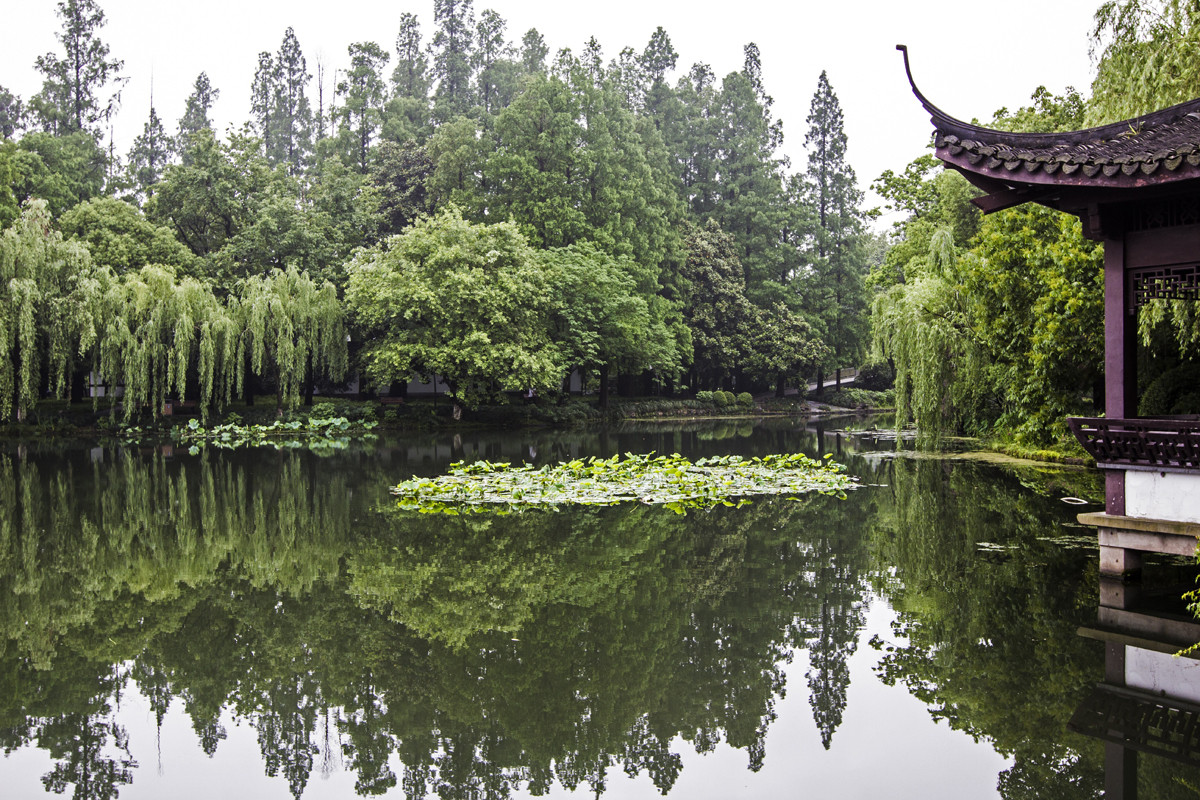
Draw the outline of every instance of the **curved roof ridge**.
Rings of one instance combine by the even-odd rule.
[[[982,143],[1018,143],[1027,147],[1049,147],[1107,140],[1138,133],[1150,128],[1193,114],[1200,120],[1200,98],[1188,101],[1154,112],[1125,120],[1096,127],[1067,132],[1018,133],[988,128],[959,120],[943,111],[926,98],[917,86],[912,74],[907,46],[899,43],[896,48],[903,53],[906,74],[914,94],[931,116],[931,121],[939,132]]]

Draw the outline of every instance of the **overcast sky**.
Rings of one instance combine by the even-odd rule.
[[[525,31],[536,26],[553,52],[567,46],[578,52],[592,34],[602,44],[606,61],[628,45],[640,52],[657,25],[665,28],[679,54],[679,74],[697,60],[709,63],[719,77],[741,67],[745,43],[755,42],[761,50],[767,92],[775,98],[774,114],[785,122],[785,151],[799,170],[804,164],[805,117],[821,71],[826,70],[845,113],[850,159],[863,189],[886,168],[898,169],[923,151],[932,127],[907,87],[897,43],[909,45],[916,80],[928,98],[955,117],[988,119],[998,107],[1023,105],[1039,84],[1058,94],[1069,85],[1086,91],[1092,76],[1087,37],[1098,0],[1009,0],[1003,4],[962,5],[933,0],[834,0],[830,2],[618,0],[592,4],[545,0],[476,0],[475,9],[494,8],[507,20],[509,39],[517,44]],[[147,119],[153,75],[154,102],[169,131],[173,131],[198,72],[205,71],[222,94],[213,111],[219,130],[249,118],[249,91],[259,51],[277,51],[286,27],[293,26],[313,74],[318,57],[332,70],[347,67],[350,42],[372,40],[393,51],[400,13],[417,13],[427,42],[433,30],[432,0],[340,0],[334,3],[298,3],[293,0],[207,0],[201,4],[152,0],[99,0],[108,20],[100,34],[129,77],[116,127],[117,147],[124,152]],[[10,4],[0,36],[0,84],[27,100],[42,84],[33,62],[39,54],[60,49],[54,36],[60,27],[52,0]]]

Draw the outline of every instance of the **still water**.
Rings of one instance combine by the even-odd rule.
[[[1105,745],[1066,728],[1071,715],[1104,675],[1104,645],[1077,632],[1096,619],[1098,596],[1094,532],[1079,527],[1064,496],[1101,497],[1096,474],[897,454],[891,446],[777,421],[622,427],[578,432],[442,433],[389,438],[330,452],[256,450],[191,454],[166,448],[8,446],[0,460],[0,796],[21,799],[64,793],[79,798],[413,798],[604,797],[1093,798],[1105,790]],[[386,487],[413,474],[435,474],[458,459],[550,461],[628,451],[702,454],[833,453],[868,485],[843,500],[817,496],[679,515],[646,507],[452,517],[399,513]],[[1140,757],[1141,798],[1197,797],[1200,771],[1157,756]]]

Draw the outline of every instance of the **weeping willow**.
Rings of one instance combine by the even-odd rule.
[[[1161,326],[1170,326],[1181,353],[1186,356],[1193,356],[1200,351],[1200,303],[1194,300],[1176,299],[1172,300],[1156,299],[1142,306],[1139,311],[1138,322],[1139,336],[1146,347],[1154,347],[1154,333]]]
[[[239,353],[239,365],[248,353],[251,372],[261,376],[269,374],[276,380],[278,405],[280,409],[299,405],[302,387],[320,374],[335,381],[342,380],[347,370],[346,335],[342,308],[334,286],[327,281],[320,286],[305,273],[290,266],[286,271],[276,270],[269,275],[249,277],[242,284],[236,312],[243,332]]]
[[[924,443],[936,444],[943,434],[960,428],[970,421],[985,368],[985,359],[971,332],[964,309],[964,300],[953,277],[958,257],[950,232],[944,229],[932,236],[929,255],[923,263],[912,263],[907,269],[914,275],[909,283],[896,285],[873,301],[873,348],[877,357],[891,359],[896,370],[897,427],[914,422]]]
[[[129,420],[144,405],[156,412],[172,392],[186,400],[189,374],[197,375],[198,405],[205,416],[230,400],[236,384],[240,333],[238,321],[215,296],[209,286],[191,278],[178,279],[171,268],[152,265],[121,276],[106,296],[104,322],[98,340],[98,368],[109,382],[124,385],[123,415]]]
[[[77,242],[66,242],[54,228],[46,204],[38,199],[26,204],[19,219],[0,236],[0,419],[21,418],[37,399],[44,387],[60,397],[68,390],[77,357],[95,342],[96,299],[103,293],[103,287],[110,278],[108,271],[95,269],[85,248]]]

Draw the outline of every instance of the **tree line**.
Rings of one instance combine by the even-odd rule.
[[[125,385],[130,402],[156,406],[166,395],[187,395],[213,411],[239,394],[274,388],[281,406],[297,402],[314,381],[338,382],[353,370],[377,388],[438,374],[460,402],[477,405],[514,390],[557,391],[571,370],[581,370],[604,393],[613,380],[620,392],[785,388],[818,370],[860,362],[867,350],[869,297],[865,280],[875,245],[847,155],[841,108],[827,75],[820,75],[807,120],[807,165],[796,171],[782,154],[783,124],[773,116],[756,45],[745,46],[743,68],[719,79],[701,62],[672,81],[679,59],[666,32],[658,27],[641,53],[629,47],[607,60],[598,41],[554,52],[534,28],[513,44],[504,19],[490,9],[476,14],[472,0],[434,0],[432,35],[427,42],[415,13],[402,14],[393,52],[372,41],[352,43],[329,98],[322,64],[314,80],[295,32],[288,27],[277,51],[259,53],[247,122],[220,134],[209,116],[220,91],[201,72],[172,132],[153,105],[140,135],[122,158],[104,133],[119,105],[123,65],[100,39],[105,16],[95,0],[59,0],[61,51],[37,59],[44,87],[26,102],[0,87],[0,265],[6,294],[0,332],[7,363],[0,378],[0,416],[16,415],[42,394],[64,391],[89,368]]]

